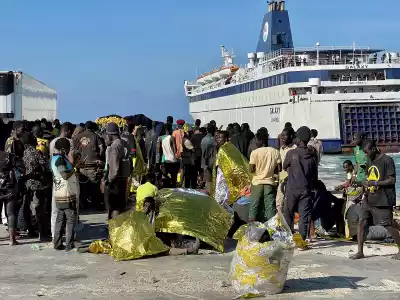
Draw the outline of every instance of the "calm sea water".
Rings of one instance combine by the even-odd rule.
[[[342,167],[344,161],[348,159],[355,162],[353,155],[324,155],[321,160],[321,163],[319,167],[319,177],[325,184],[329,190],[333,189],[337,185],[346,180],[346,175]],[[397,181],[396,188],[398,201],[400,198],[400,153],[395,154],[390,154],[395,161],[397,177]]]

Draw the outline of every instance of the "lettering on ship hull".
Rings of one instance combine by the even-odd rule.
[[[279,123],[280,121],[280,107],[270,107],[270,122],[273,123]]]
[[[368,65],[366,64],[363,64],[359,65],[348,65],[347,64],[346,69],[354,70],[361,69],[367,69],[368,67]]]

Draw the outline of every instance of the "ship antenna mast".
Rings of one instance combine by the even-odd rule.
[[[225,67],[229,67],[233,66],[233,58],[235,57],[232,49],[232,52],[227,51],[224,45],[221,45],[221,55],[223,59],[223,66]]]

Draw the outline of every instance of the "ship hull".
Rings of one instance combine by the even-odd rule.
[[[323,143],[325,153],[340,153],[344,149],[351,148],[353,135],[357,132],[365,132],[368,138],[374,139],[384,148],[393,152],[399,150],[400,140],[400,92],[337,94],[315,94],[293,97],[287,94],[290,86],[286,85],[241,93],[198,101],[189,98],[190,102],[190,113],[194,119],[200,119],[204,125],[214,119],[218,126],[226,127],[230,123],[248,123],[253,131],[265,126],[269,132],[272,145],[276,144],[276,138],[281,132],[286,122],[291,122],[295,129],[305,125],[319,131],[318,137]]]

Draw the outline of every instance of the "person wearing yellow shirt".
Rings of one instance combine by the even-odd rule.
[[[39,126],[35,126],[32,130],[33,135],[35,136],[37,140],[37,144],[36,149],[39,151],[41,151],[45,158],[48,159],[49,157],[49,142],[48,140],[43,138],[44,133],[43,128]]]
[[[156,177],[154,173],[148,173],[146,176],[146,183],[138,187],[137,191],[136,192],[136,211],[143,211],[143,205],[146,198],[151,197],[155,198],[158,192],[158,188],[155,186],[156,178]]]

